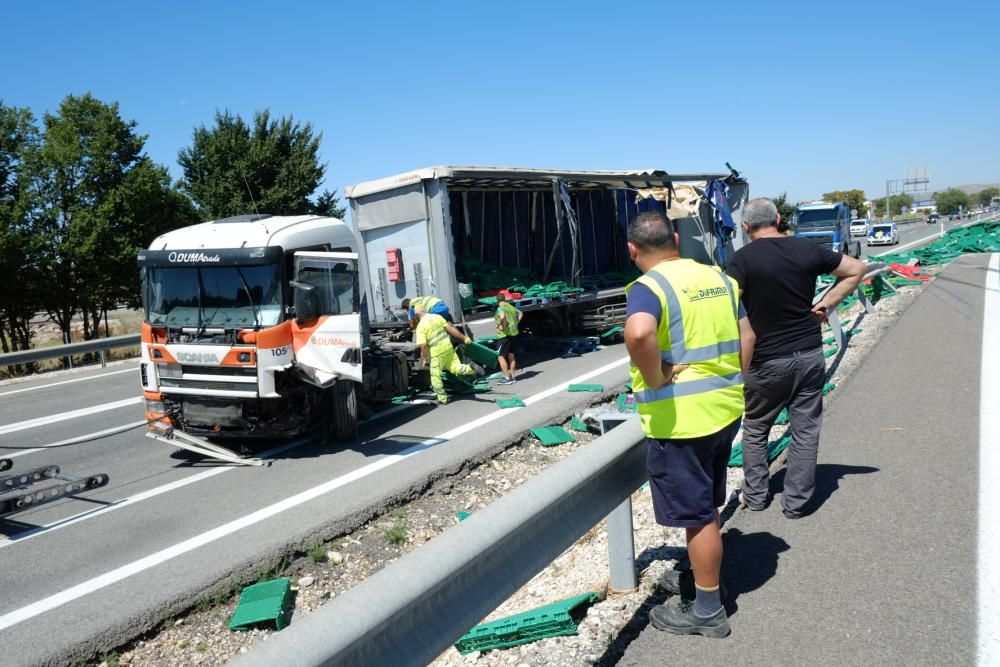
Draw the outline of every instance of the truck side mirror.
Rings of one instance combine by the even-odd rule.
[[[304,322],[313,320],[318,317],[318,299],[313,286],[303,283],[291,280],[290,285],[293,290],[293,306],[295,313],[296,321],[300,324]]]

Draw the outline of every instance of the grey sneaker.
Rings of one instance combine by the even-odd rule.
[[[508,379],[507,377],[496,382],[497,385],[509,385],[514,384],[514,380]]]
[[[713,616],[706,618],[699,617],[694,612],[694,603],[682,600],[679,604],[662,604],[651,609],[649,613],[650,622],[657,629],[674,634],[698,634],[712,638],[724,638],[730,634],[731,630],[725,609],[721,608]]]
[[[694,576],[692,570],[667,570],[661,576],[658,581],[659,586],[669,593],[680,596],[689,600],[694,600],[696,593]],[[728,600],[728,592],[724,583],[720,581],[720,597],[724,600]]]

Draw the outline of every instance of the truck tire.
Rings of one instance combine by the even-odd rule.
[[[338,441],[353,440],[358,437],[358,404],[356,383],[348,380],[339,380],[331,390],[332,414],[332,434],[334,439]]]

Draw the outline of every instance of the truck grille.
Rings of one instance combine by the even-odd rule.
[[[245,392],[255,392],[257,388],[256,383],[215,381],[201,380],[194,380],[179,378],[160,378],[160,386],[166,389],[173,388],[216,390],[238,391]]]

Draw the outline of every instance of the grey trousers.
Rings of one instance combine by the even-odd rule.
[[[787,451],[786,470],[781,506],[790,514],[802,514],[814,491],[817,456],[822,417],[822,391],[825,379],[825,360],[821,347],[785,357],[752,363],[745,379],[745,413],[743,425],[743,461],[744,479],[742,488],[748,506],[760,510],[769,503],[769,471],[767,444],[771,428],[782,409],[788,406],[792,438]]]

